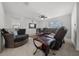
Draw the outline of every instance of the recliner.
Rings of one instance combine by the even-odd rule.
[[[37,38],[33,39],[34,44],[38,50],[39,49],[42,50],[45,54],[47,56],[49,52],[49,49],[56,50],[58,50],[60,47],[61,49],[61,47],[64,42],[64,37],[67,32],[67,28],[66,30],[64,26],[60,27],[62,28],[59,28],[54,37],[56,40],[50,43],[52,44],[48,45],[45,41],[41,40],[43,39],[39,37],[41,36],[38,36],[40,39]],[[35,43],[35,41],[41,42],[42,44],[39,48]],[[35,54],[37,50],[33,53]]]
[[[65,42],[64,39],[65,34],[66,36],[67,30],[64,26],[59,29],[54,37],[56,40],[55,46],[51,49],[55,50],[59,50],[57,49],[61,48],[62,44]]]

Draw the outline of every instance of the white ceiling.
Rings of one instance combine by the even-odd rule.
[[[10,16],[17,17],[29,17],[27,18],[31,17],[29,18],[39,16],[39,12],[38,14],[35,10],[34,12],[33,9],[28,6],[30,5],[25,5],[24,3],[20,2],[3,2],[3,5],[5,13]]]
[[[32,2],[34,3],[29,3],[30,7],[31,7],[37,12],[41,14],[42,14],[46,15],[49,19],[50,18],[61,16],[67,14],[68,14],[72,11],[73,3],[71,2],[41,2],[43,3],[37,2]]]
[[[31,2],[27,3],[19,2],[20,3],[14,2],[7,2],[3,3],[3,4],[5,12],[6,13],[12,15],[19,16],[30,17],[34,16],[35,17],[43,14],[44,15],[48,17],[48,18],[52,18],[60,16],[71,13],[73,5],[73,3],[71,2]]]

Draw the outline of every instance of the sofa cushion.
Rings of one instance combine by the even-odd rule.
[[[18,29],[18,32],[17,30],[18,35],[25,35],[26,31],[26,29]]]
[[[15,39],[14,41],[17,42],[19,42],[28,38],[28,37],[27,33],[26,35],[19,35],[15,36],[14,40]]]

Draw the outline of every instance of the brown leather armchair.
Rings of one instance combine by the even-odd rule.
[[[50,49],[52,49],[52,50],[58,50],[62,45],[64,43],[64,36],[65,36],[65,34],[67,33],[67,29],[65,29],[65,27],[62,27],[58,29],[58,31],[56,33],[54,37],[55,40],[50,43],[50,45],[48,45],[48,43],[46,42],[45,38],[43,38],[45,35],[43,34],[43,36],[39,36],[38,34],[37,37],[33,39],[33,42],[36,48],[37,48],[36,51],[34,52],[34,55],[36,53],[37,49],[39,49],[42,50],[45,53],[45,56],[47,56],[49,52]],[[42,44],[39,46],[36,44],[36,41],[39,42]],[[55,55],[55,53],[53,53]],[[47,38],[47,37],[46,37]]]

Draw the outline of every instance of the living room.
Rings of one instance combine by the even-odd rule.
[[[49,56],[56,55],[60,56],[61,55],[67,56],[68,55],[79,55],[79,51],[78,53],[79,48],[78,37],[78,33],[75,31],[79,31],[77,30],[77,26],[78,22],[77,24],[78,18],[75,16],[78,16],[77,12],[79,11],[77,11],[79,4],[79,3],[75,2],[0,2],[0,16],[3,16],[1,17],[0,18],[0,24],[1,32],[3,29],[3,31],[7,30],[6,31],[15,35],[17,35],[17,31],[20,36],[16,36],[18,37],[17,38],[14,42],[10,39],[12,38],[12,39],[14,38],[10,37],[6,39],[6,37],[7,37],[9,36],[4,36],[4,33],[3,36],[1,33],[0,35],[2,35],[1,40],[0,39],[1,47],[1,51],[0,55],[3,56],[18,56],[16,55],[21,56],[33,56],[33,54],[36,48],[33,41],[36,37],[38,35],[47,34],[49,35],[50,33],[54,33],[60,29],[60,28],[64,26],[67,30],[66,36],[65,34],[64,37],[64,41],[63,41],[64,43],[62,47],[58,51],[54,53],[51,51],[52,52],[48,54]],[[39,49],[34,56],[44,56],[44,52],[43,54]],[[21,39],[17,39],[20,37],[23,38]],[[60,37],[62,37],[62,34],[60,34]],[[15,41],[17,42],[19,41],[19,43],[15,43]],[[24,39],[23,42],[22,40],[23,39]],[[64,51],[64,55],[63,53]],[[21,43],[20,41],[21,40]],[[8,48],[5,48],[6,47]]]

